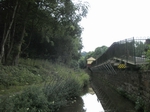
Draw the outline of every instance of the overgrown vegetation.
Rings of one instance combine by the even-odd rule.
[[[89,76],[84,73],[83,71],[79,70],[78,61],[79,60],[82,47],[82,41],[81,36],[83,28],[79,24],[83,17],[86,17],[88,10],[88,3],[86,2],[79,1],[75,3],[71,0],[0,0],[0,13],[1,17],[0,22],[0,111],[3,112],[52,112],[58,109],[62,106],[66,104],[72,97],[79,96],[82,88],[88,84]],[[41,61],[46,59],[52,61],[51,63],[48,61]]]
[[[123,88],[119,87],[118,86],[117,91],[119,94],[133,102],[135,104],[135,108],[137,112],[149,112],[149,104],[145,102],[141,96],[138,96],[134,94],[130,94],[126,92]]]
[[[84,87],[88,85],[89,77],[85,72],[78,69],[74,70],[74,69],[68,67],[61,63],[52,63],[48,61],[40,60],[34,60],[28,59],[26,60],[22,59],[21,62],[18,67],[14,66],[1,66],[0,71],[0,111],[3,112],[53,112],[57,110],[62,106],[64,106],[69,102],[75,97],[78,97],[81,93]]]
[[[59,59],[60,61],[68,64],[73,60],[78,60],[80,57],[80,52],[82,48],[82,41],[81,36],[83,29],[79,23],[83,17],[86,17],[88,10],[88,3],[86,2],[78,1],[77,0],[75,4],[72,0],[0,0],[0,13],[1,17],[0,22],[0,63],[7,65],[18,65],[20,56],[24,58],[29,58],[36,59],[34,58],[45,59],[50,59],[55,60]]]

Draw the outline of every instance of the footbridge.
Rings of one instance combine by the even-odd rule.
[[[106,111],[104,112],[150,112],[150,72],[148,71],[144,71],[140,68],[145,65],[149,65],[149,60],[146,55],[147,50],[149,49],[148,46],[150,43],[150,38],[130,38],[128,39],[123,40],[116,42],[115,42],[101,55],[92,63],[90,69],[89,73],[91,76],[91,84],[103,106]]]
[[[148,49],[148,44],[150,44],[150,38],[133,38],[135,37],[123,40],[116,42],[115,42],[108,48],[106,52],[105,52],[97,59],[92,63],[91,68],[92,69],[100,69],[104,68],[108,70],[112,70],[113,67],[123,69],[123,68],[140,67],[142,65],[148,64],[148,58],[146,58],[146,53]]]

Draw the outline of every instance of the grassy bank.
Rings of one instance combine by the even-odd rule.
[[[57,110],[62,106],[66,106],[68,102],[72,101],[75,97],[80,96],[81,93],[83,88],[88,85],[89,77],[84,71],[71,69],[66,66],[62,64],[50,63],[52,62],[41,60],[34,60],[29,59],[25,60],[21,60],[21,62],[18,67],[10,66],[0,66],[0,111],[3,112],[53,112]]]

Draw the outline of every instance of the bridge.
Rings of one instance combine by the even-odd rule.
[[[150,72],[148,71],[144,71],[140,69],[143,65],[145,65],[149,64],[149,60],[146,56],[146,53],[148,49],[148,45],[150,44],[150,38],[133,38],[135,37],[115,42],[100,56],[92,63],[90,69],[92,72],[88,73],[91,75],[91,82],[96,92],[98,97],[102,103],[103,106],[106,111],[115,112],[149,112],[150,110]]]
[[[91,66],[93,66],[90,68],[94,70],[97,69],[102,69],[102,68],[113,71],[115,70],[111,69],[115,67],[121,68],[125,68],[138,67],[142,65],[148,64],[148,60],[145,55],[148,49],[148,44],[150,44],[150,38],[133,38],[135,37],[123,40],[116,42],[113,43],[107,50],[107,51],[103,53],[100,57],[93,62]]]

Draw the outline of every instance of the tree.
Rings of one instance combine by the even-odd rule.
[[[88,58],[92,57],[96,59],[102,55],[108,48],[107,46],[100,46],[102,47],[98,47],[94,50],[96,51],[91,51],[87,53],[83,52],[82,55],[83,53],[87,55],[81,57],[79,61],[79,64],[81,68],[85,68],[86,67],[86,63]]]
[[[2,61],[3,56],[4,58],[5,49],[5,45],[7,41],[8,38],[10,38],[12,26],[13,26],[15,19],[18,6],[18,0],[14,1],[16,3],[11,2],[13,1],[6,0],[2,0],[0,5],[1,9],[1,13],[3,17],[2,21],[1,22],[1,30],[3,31],[2,34],[4,35],[1,35],[1,42],[0,57],[0,64]],[[12,11],[13,8],[13,13]],[[12,33],[14,33],[13,31]]]
[[[77,60],[79,57],[80,51],[82,47],[81,36],[82,31],[82,27],[78,23],[81,21],[82,17],[85,17],[88,9],[87,4],[82,3],[78,4],[74,4],[71,0],[12,0],[14,1],[8,0],[1,0],[0,3],[1,14],[3,19],[0,22],[0,33],[1,31],[0,38],[1,42],[0,51],[0,61],[4,64],[10,64],[17,65],[20,57],[43,58],[51,57],[53,55],[57,58],[61,57],[63,60],[63,62],[69,63],[69,61],[73,59]]]
[[[143,53],[147,51],[145,51],[147,47],[148,46],[141,41],[138,42],[135,42],[135,55],[138,57],[140,57],[145,54]]]
[[[94,52],[92,56],[97,59],[99,57],[106,51],[108,47],[106,46],[100,46],[102,47],[97,47]]]

